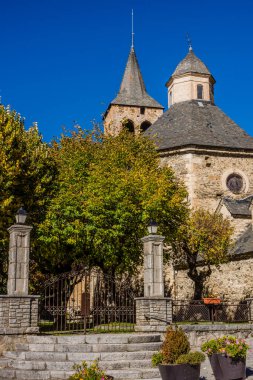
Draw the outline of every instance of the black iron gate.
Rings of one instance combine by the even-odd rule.
[[[138,289],[128,276],[118,276],[112,277],[104,274],[98,270],[89,271],[85,269],[81,270],[62,274],[58,277],[51,278],[46,281],[44,289],[44,293],[41,297],[40,308],[40,323],[41,331],[78,332],[82,331],[83,333],[94,332],[130,331],[134,331],[135,315],[134,297],[139,295],[142,290]]]

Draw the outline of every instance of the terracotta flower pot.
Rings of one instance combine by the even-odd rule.
[[[194,365],[186,364],[168,365],[164,365],[160,364],[159,366],[159,370],[162,378],[162,380],[198,380],[200,375],[200,364]]]
[[[221,299],[219,298],[203,298],[204,305],[205,304],[219,304],[221,303]]]
[[[246,359],[244,359],[236,360],[225,355],[221,354],[214,354],[209,357],[209,358],[212,369],[216,380],[242,380],[246,379]]]

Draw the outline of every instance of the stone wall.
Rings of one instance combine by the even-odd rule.
[[[35,333],[39,332],[38,323],[38,304],[39,296],[16,296],[0,295],[0,334],[14,334]]]
[[[218,207],[222,196],[228,196],[235,199],[240,199],[253,194],[253,154],[249,154],[229,152],[201,151],[193,150],[190,152],[189,150],[185,151],[180,151],[165,155],[161,154],[161,164],[171,166],[175,173],[185,184],[187,188],[189,196],[189,200],[191,207],[195,208],[202,207],[211,211],[215,211]],[[236,195],[227,189],[226,184],[226,177],[234,172],[242,175],[244,184],[242,192]],[[250,223],[250,219],[242,219],[238,218],[234,219],[224,206],[221,211],[224,215],[230,218],[235,229],[235,236],[240,235]]]
[[[170,81],[168,89],[168,100],[169,106],[179,102],[192,100],[193,99],[197,99],[197,85],[200,84],[203,86],[203,100],[208,101],[213,101],[212,88],[210,77],[209,75],[191,75],[187,74],[179,77],[175,77]]]
[[[147,297],[135,298],[136,306],[136,322],[135,331],[140,332],[165,331],[167,324],[170,324],[172,321],[172,300],[169,298],[150,297],[150,298]]]
[[[236,325],[236,324],[231,325],[227,324],[225,325],[181,325],[182,328],[186,333],[189,339],[192,350],[200,349],[201,345],[205,342],[210,339],[215,339],[222,336],[226,335],[230,335],[242,338],[252,338],[252,332],[253,324],[240,324]]]
[[[129,106],[111,105],[111,106],[105,118],[104,123],[104,133],[109,134],[114,136],[119,134],[123,127],[122,124],[125,120],[131,120],[134,124],[135,129],[135,133],[140,133],[140,126],[143,122],[147,121],[153,124],[163,113],[163,109],[151,108],[145,107],[145,111],[144,114],[141,114],[140,107],[133,106]]]
[[[253,256],[239,261],[232,261],[225,264],[221,264],[219,268],[212,266],[212,274],[205,284],[211,292],[223,297],[227,300],[236,301],[253,296]],[[166,267],[166,281],[171,284],[175,284],[172,287],[172,297],[178,299],[192,299],[194,292],[194,285],[192,280],[187,275],[187,270],[181,270],[173,271],[172,267]]]

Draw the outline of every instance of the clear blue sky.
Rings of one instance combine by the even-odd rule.
[[[0,0],[1,29],[0,76],[0,93],[4,105],[9,104],[26,118],[26,127],[30,126],[33,121],[37,121],[46,142],[59,135],[63,127],[72,128],[74,121],[86,128],[91,128],[91,120],[101,121],[101,116],[118,91],[131,43],[131,8],[135,10],[135,48],[147,89],[150,95],[167,107],[167,94],[164,85],[178,63],[187,54],[186,32],[190,34],[195,54],[204,61],[216,79],[215,94],[215,102],[235,121],[253,136],[253,21],[253,0],[212,0],[207,1],[199,0],[106,0]]]

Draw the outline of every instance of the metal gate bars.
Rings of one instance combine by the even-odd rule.
[[[40,327],[42,332],[50,331],[59,332],[81,332],[86,333],[91,332],[134,331],[135,316],[134,297],[133,285],[129,278],[116,276],[114,278],[106,275],[98,270],[89,271],[85,269],[81,270],[62,274],[58,277],[50,278],[45,284],[44,293],[41,297],[40,310]]]

